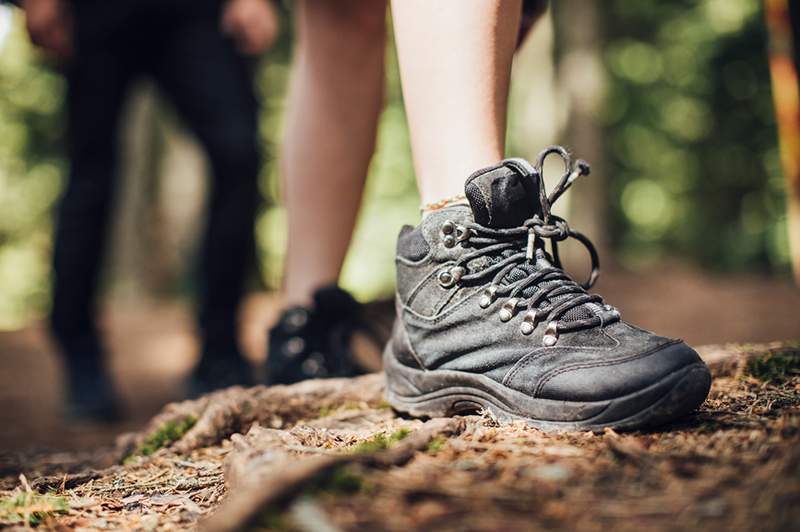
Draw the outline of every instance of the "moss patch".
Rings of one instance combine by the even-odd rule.
[[[437,436],[428,443],[426,447],[426,451],[430,454],[435,454],[441,451],[445,446],[447,441],[444,436]]]
[[[382,433],[374,435],[374,436],[359,443],[353,448],[353,452],[358,453],[372,453],[387,449],[393,444],[403,439],[410,434],[410,430],[402,428],[389,435]]]
[[[64,497],[52,495],[44,495],[34,492],[23,491],[0,500],[0,525],[15,525],[36,526],[51,517],[61,514],[65,514],[69,510],[69,505]]]
[[[147,436],[144,441],[135,452],[125,458],[124,462],[128,462],[132,459],[138,456],[150,456],[158,450],[168,446],[181,438],[193,427],[197,420],[195,416],[189,416],[178,422],[172,421],[166,423],[153,433]]]
[[[750,360],[745,367],[744,374],[769,383],[780,383],[784,382],[793,376],[800,374],[800,351],[793,349],[787,349],[767,353],[757,358]]]

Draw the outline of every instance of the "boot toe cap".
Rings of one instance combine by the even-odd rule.
[[[572,364],[557,368],[542,376],[537,385],[535,395],[540,398],[567,401],[599,401],[610,400],[634,393],[659,384],[668,380],[675,374],[686,370],[690,367],[704,364],[698,354],[683,342],[673,342],[636,354],[618,358],[601,359],[581,364]]]

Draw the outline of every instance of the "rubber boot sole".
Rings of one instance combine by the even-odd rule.
[[[390,342],[384,353],[384,368],[386,375],[386,399],[395,410],[417,417],[442,417],[487,411],[500,422],[523,420],[540,429],[551,431],[598,431],[608,427],[618,430],[632,430],[656,427],[682,418],[702,404],[710,390],[711,374],[703,362],[693,363],[671,373],[647,387],[630,394],[603,401],[563,401],[530,397],[481,375],[449,370],[430,371],[412,368],[401,364],[393,354]]]

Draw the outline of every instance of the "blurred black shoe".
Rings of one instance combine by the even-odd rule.
[[[103,361],[103,352],[97,339],[91,338],[80,342],[71,342],[68,348],[64,348],[66,357],[65,366],[67,379],[66,416],[69,421],[85,421],[99,423],[113,423],[122,420],[122,411],[114,391],[114,384]]]
[[[268,333],[267,384],[288,384],[312,378],[345,377],[358,375],[367,372],[356,361],[351,345],[354,333],[362,332],[371,337],[375,337],[364,318],[363,306],[347,292],[335,286],[320,288],[314,295],[312,308],[296,307],[285,310],[277,323]]]
[[[203,351],[201,359],[189,377],[187,385],[189,398],[195,398],[217,390],[234,386],[251,386],[255,384],[253,376],[254,370],[241,353],[237,347],[230,347],[226,349],[213,349],[207,346]]]

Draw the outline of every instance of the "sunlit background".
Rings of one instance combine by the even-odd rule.
[[[634,269],[669,256],[717,270],[760,272],[787,277],[790,269],[782,177],[770,91],[766,33],[760,1],[732,0],[650,2],[587,2],[568,11],[558,6],[541,22],[517,58],[510,115],[509,153],[531,157],[544,144],[561,140],[595,165],[591,182],[576,186],[571,198],[574,226],[586,229],[622,267]],[[66,165],[62,149],[64,83],[55,66],[46,62],[28,43],[21,13],[2,7],[0,21],[0,328],[18,328],[48,312],[53,213],[64,184]],[[105,293],[122,298],[183,298],[192,291],[191,263],[203,209],[206,167],[202,154],[153,87],[144,81],[129,102],[124,122],[123,173]],[[394,51],[389,48],[387,100],[360,220],[341,283],[365,300],[392,295],[394,237],[400,225],[417,221],[418,205]],[[268,289],[279,287],[286,220],[280,203],[276,164],[291,52],[291,25],[285,21],[283,38],[262,61],[257,82],[263,101],[260,132],[270,155],[260,175],[264,202],[258,218],[259,282]]]

